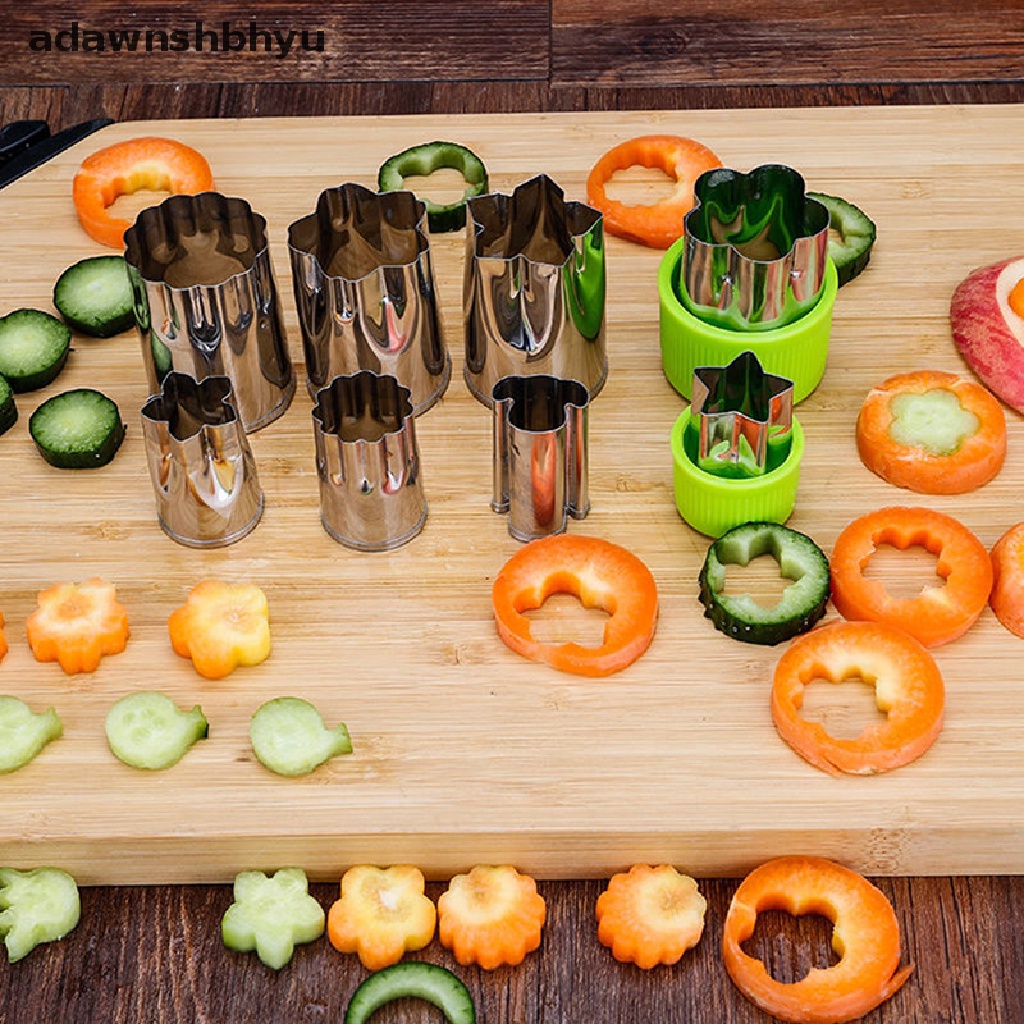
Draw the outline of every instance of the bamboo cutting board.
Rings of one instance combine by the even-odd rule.
[[[490,414],[470,397],[462,381],[461,235],[434,239],[434,265],[455,372],[446,398],[417,423],[429,517],[421,537],[390,555],[357,554],[333,543],[320,526],[309,400],[301,385],[287,415],[251,438],[268,506],[258,530],[232,548],[202,553],[178,547],[158,527],[138,420],[146,392],[138,339],[130,332],[107,342],[77,338],[67,371],[45,391],[19,397],[20,423],[0,440],[0,601],[12,649],[0,667],[0,691],[60,711],[66,733],[28,766],[0,779],[0,864],[64,866],[85,884],[225,881],[242,869],[301,865],[314,878],[335,879],[352,862],[412,862],[439,878],[478,862],[511,862],[542,877],[597,877],[637,861],[671,861],[698,875],[737,875],[774,854],[828,855],[870,874],[1014,873],[1024,870],[1023,642],[1005,632],[988,609],[967,636],[934,652],[947,684],[947,723],[935,747],[917,763],[882,777],[833,779],[808,766],[776,736],[767,698],[778,652],[729,641],[703,619],[695,581],[709,542],[684,525],[674,506],[668,431],[684,405],[659,370],[656,276],[659,253],[609,238],[607,320],[611,378],[591,410],[591,515],[569,529],[625,544],[647,562],[660,585],[661,617],[653,646],[637,664],[609,680],[580,680],[518,658],[497,639],[491,616],[490,582],[517,546],[490,507]],[[52,284],[66,265],[100,250],[78,228],[70,198],[72,176],[85,154],[139,134],[168,134],[206,154],[221,192],[246,197],[268,220],[292,357],[304,378],[285,242],[288,223],[311,210],[320,190],[349,179],[372,185],[382,159],[416,142],[451,137],[481,154],[499,191],[546,170],[575,198],[583,198],[586,172],[601,153],[626,137],[656,131],[696,136],[735,168],[780,161],[802,170],[811,188],[848,197],[877,220],[880,239],[870,268],[837,299],[827,374],[817,392],[797,409],[808,439],[793,525],[829,549],[843,525],[884,504],[927,505],[960,517],[988,547],[1024,514],[1024,422],[1010,412],[1008,461],[998,479],[970,496],[931,498],[896,490],[861,467],[854,443],[855,416],[867,389],[888,374],[920,367],[964,371],[949,335],[948,304],[953,287],[973,267],[1021,252],[1024,220],[1024,107],[915,108],[157,122],[113,125],[0,193],[0,313],[25,305],[49,309]],[[269,662],[216,683],[204,681],[169,649],[166,617],[205,576],[255,582],[269,594],[275,647]],[[133,629],[127,652],[104,660],[95,675],[71,677],[31,659],[23,629],[37,591],[56,581],[95,575],[115,582]],[[96,472],[58,472],[37,457],[26,430],[30,412],[49,395],[78,385],[98,387],[117,401],[131,433],[114,463]],[[140,688],[162,689],[183,705],[202,704],[212,731],[176,768],[150,775],[126,768],[106,750],[102,719],[116,698]],[[249,716],[263,701],[287,693],[314,700],[329,724],[346,721],[356,750],[298,781],[274,777],[253,760],[247,738]],[[821,705],[830,727],[849,726],[849,702],[866,688],[848,684]],[[537,628],[600,630],[562,602]],[[911,559],[879,556],[879,572],[901,587]]]

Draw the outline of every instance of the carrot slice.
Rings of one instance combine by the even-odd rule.
[[[601,157],[590,172],[587,183],[588,203],[603,213],[605,226],[609,233],[653,248],[668,249],[683,233],[683,218],[694,205],[694,184],[703,172],[723,166],[718,156],[704,145],[692,139],[669,135],[650,135],[631,139],[616,146]],[[652,205],[627,205],[607,197],[606,185],[614,173],[636,165],[661,170],[675,181],[676,185],[670,197]]]
[[[988,552],[974,534],[952,517],[924,508],[889,507],[866,515],[849,524],[837,538],[831,557],[832,599],[837,610],[847,619],[883,622],[904,630],[927,647],[943,645],[965,634],[984,609],[991,591],[993,570]],[[900,550],[919,545],[938,557],[936,572],[946,581],[943,586],[926,588],[916,598],[902,599],[890,596],[881,582],[864,578],[863,571],[879,544],[888,544]]]
[[[934,494],[957,494],[971,491],[992,479],[1002,467],[1006,451],[1006,422],[1001,404],[985,389],[974,382],[940,371],[920,371],[893,376],[869,392],[858,417],[856,434],[859,454],[866,467],[889,483],[918,492]]]
[[[1024,521],[1011,528],[1002,535],[993,548],[991,554],[994,581],[989,603],[1000,622],[1011,632],[1017,636],[1024,638]]]
[[[424,894],[425,879],[415,866],[399,865],[383,869],[368,865],[357,865],[346,871],[341,881],[341,897],[332,906],[328,915],[328,936],[331,943],[339,952],[357,954],[363,966],[374,972],[398,962],[405,951],[421,949],[430,943],[435,930],[436,914],[433,902]]]
[[[497,629],[503,641],[517,653],[565,672],[594,677],[607,675],[625,668],[645,652],[653,638],[658,612],[657,586],[648,568],[639,558],[623,548],[598,538],[560,534],[539,539],[526,545],[505,564],[494,581],[492,596]],[[559,645],[540,643],[532,638],[530,621],[522,612],[538,608],[554,593],[570,593],[579,598],[585,608],[601,608],[611,615],[604,627],[604,642],[599,648],[588,648],[572,642]]]
[[[652,866],[635,864],[628,873],[615,874],[596,903],[599,942],[611,949],[613,957],[620,962],[632,963],[643,969],[650,969],[660,964],[670,965],[678,962],[686,951],[695,946],[702,935],[707,904],[694,879],[681,873],[671,865]]]
[[[913,970],[912,964],[900,969],[900,930],[893,908],[883,893],[859,874],[836,863],[813,857],[792,856],[775,859],[755,869],[744,879],[734,895],[724,924],[723,959],[732,981],[748,999],[773,1016],[794,1024],[840,1024],[859,1018],[893,995],[905,982]],[[740,947],[754,932],[758,912],[781,909],[793,915],[824,914],[834,923],[832,945],[841,961],[828,969],[812,968],[802,980],[789,984],[774,981],[761,961],[746,954]]]
[[[834,775],[880,773],[906,765],[928,751],[943,727],[944,686],[940,671],[931,655],[922,645],[900,629],[878,623],[837,621],[798,638],[784,653],[775,669],[771,698],[772,717],[779,734],[802,757],[817,768]],[[877,706],[888,715],[886,721],[868,727],[855,739],[834,738],[820,723],[807,721],[799,716],[806,686],[817,678],[834,684],[858,676],[875,687]]]
[[[9,649],[4,633],[4,617],[2,612],[0,612],[0,661],[5,656]]]
[[[173,648],[179,656],[191,659],[197,672],[205,678],[220,679],[231,673],[236,667],[257,665],[269,656],[271,648],[268,602],[262,589],[250,584],[229,584],[215,580],[206,580],[192,589],[185,604],[174,611],[169,618],[169,633]]]
[[[518,872],[514,867],[477,865],[467,874],[455,875],[438,901],[438,928],[441,944],[452,950],[458,963],[463,966],[476,964],[487,971],[502,965],[519,965],[526,955],[539,947],[546,914],[545,900],[538,894],[534,879]]]
[[[44,662],[57,661],[67,674],[95,671],[104,655],[118,654],[125,649],[129,635],[128,617],[125,609],[116,599],[115,587],[99,578],[91,578],[79,584],[63,581],[37,594],[37,610],[30,615],[26,624],[28,642],[37,661]]]
[[[102,244],[122,250],[124,233],[130,226],[129,221],[113,216],[108,209],[118,197],[144,189],[169,192],[173,194],[193,194],[209,190],[213,187],[212,173],[206,159],[194,149],[174,140],[157,137],[141,137],[112,145],[94,153],[84,160],[73,182],[73,199],[80,223],[88,235]]]

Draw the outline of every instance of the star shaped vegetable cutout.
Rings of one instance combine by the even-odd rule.
[[[277,971],[291,960],[295,944],[312,942],[324,932],[325,914],[318,902],[308,894],[306,874],[300,868],[279,869],[271,878],[259,871],[242,872],[235,879],[233,892],[234,900],[222,919],[222,937],[226,948],[241,952],[255,951],[263,964]]]
[[[21,959],[39,944],[61,939],[77,925],[80,915],[80,903],[78,889],[74,879],[64,871],[53,868],[39,868],[28,871],[20,871],[12,868],[0,867],[0,932],[7,949],[9,961],[13,963]]]

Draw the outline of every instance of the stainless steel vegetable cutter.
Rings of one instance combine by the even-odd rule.
[[[694,372],[691,405],[691,421],[698,430],[696,465],[712,475],[734,478],[761,476],[782,462],[788,454],[791,437],[793,400],[793,383],[789,379],[765,373],[753,351],[747,351],[736,357],[727,367],[699,367]]]
[[[407,543],[421,531],[427,515],[427,504],[423,493],[411,392],[394,377],[364,370],[352,375],[339,375],[318,392],[312,413],[320,487],[322,524],[330,536],[346,546],[363,551],[387,551]]]
[[[160,525],[171,538],[187,547],[206,548],[225,546],[241,539],[254,529],[262,516],[264,501],[252,452],[232,399],[231,381],[224,375],[209,376],[200,381],[184,373],[172,371],[164,375],[160,393],[150,398],[142,408],[141,415],[150,474],[154,488]]]
[[[467,206],[467,255],[464,269],[465,381],[478,401],[491,405],[493,387],[503,376],[545,374],[583,383],[592,398],[600,392],[607,375],[604,308],[605,286],[603,215],[581,202],[566,202],[561,188],[544,174],[520,184],[511,195],[494,193],[469,200]]]
[[[590,509],[588,489],[588,410],[590,398],[587,388],[579,382],[540,374],[528,376],[508,376],[495,383],[492,393],[494,424],[494,472],[492,510],[509,514],[508,527],[510,535],[522,542],[565,531],[568,516],[583,520]]]
[[[288,351],[269,253],[265,220],[244,200],[210,192],[194,195],[176,195],[140,213],[133,226],[125,232],[125,255],[132,287],[150,393],[158,393],[165,375],[177,370],[198,380],[223,374],[230,380],[234,404],[245,430],[253,432],[284,414],[294,394],[295,377]]]
[[[400,191],[378,194],[358,184],[348,183],[321,192],[314,212],[290,225],[288,235],[294,293],[303,340],[309,392],[312,396],[338,375],[352,375],[364,370],[393,377],[410,390],[415,414],[423,413],[442,397],[450,380],[451,360],[444,344],[432,270],[426,208],[410,191]]]

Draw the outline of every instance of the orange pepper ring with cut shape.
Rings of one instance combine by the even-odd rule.
[[[647,566],[632,553],[603,539],[560,534],[532,541],[505,563],[495,580],[492,592],[494,613],[500,637],[513,650],[529,659],[544,662],[561,671],[592,677],[609,675],[626,667],[646,652],[654,634],[658,612],[657,586]],[[536,641],[531,634],[531,622],[522,612],[538,608],[554,593],[567,593],[578,597],[585,608],[600,608],[610,614],[604,628],[604,643],[592,649],[575,643],[549,644]]]
[[[777,858],[753,870],[734,894],[724,926],[722,954],[729,976],[744,995],[763,1010],[791,1024],[837,1024],[858,1019],[892,996],[905,982],[913,970],[912,964],[897,971],[900,958],[900,931],[894,911],[886,896],[858,873],[825,859],[798,856]],[[783,910],[793,915],[822,914],[833,922],[832,946],[840,958],[839,963],[826,969],[812,968],[802,980],[787,985],[772,978],[761,961],[746,954],[740,945],[754,934],[757,913],[769,910]]]

